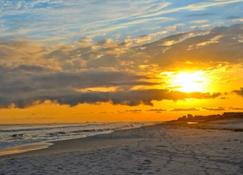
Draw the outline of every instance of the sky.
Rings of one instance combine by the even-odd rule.
[[[243,4],[243,0],[101,0],[68,0],[0,0],[0,123],[56,123],[126,121],[162,121],[174,119],[186,114],[203,115],[222,113],[226,111],[243,111]]]

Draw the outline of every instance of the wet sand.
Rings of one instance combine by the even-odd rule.
[[[16,155],[0,157],[0,175],[10,175],[49,174],[53,175],[86,174],[120,175],[133,174],[137,175],[144,174],[194,175],[206,175],[210,174],[215,175],[237,175],[243,174],[243,132],[235,132],[230,130],[202,129],[163,124],[154,126],[115,132],[110,134],[95,136],[88,138],[56,142],[47,149],[38,150]]]

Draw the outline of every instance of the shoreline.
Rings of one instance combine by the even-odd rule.
[[[28,144],[26,144],[1,150],[0,151],[0,159],[3,157],[12,157],[21,155],[28,156],[33,155],[44,154],[52,152],[56,152],[56,153],[60,152],[79,151],[83,151],[79,149],[75,149],[77,146],[77,144],[83,144],[87,142],[92,142],[97,139],[107,139],[105,140],[113,139],[117,139],[115,135],[122,135],[123,132],[127,132],[131,131],[142,130],[151,127],[163,127],[186,128],[204,130],[209,130],[232,132],[243,132],[243,128],[225,128],[209,127],[208,125],[202,124],[204,125],[198,124],[194,125],[177,122],[169,121],[167,122],[159,122],[151,125],[147,125],[139,127],[132,128],[119,130],[113,130],[115,131],[109,133],[105,133],[78,138],[60,140],[48,142],[39,142]]]
[[[47,149],[50,146],[54,144],[52,143],[45,142],[41,143],[43,142],[37,142],[39,143],[26,144],[18,146],[14,146],[14,147],[7,148],[0,150],[0,158],[3,157],[12,156],[20,154],[23,154],[29,152],[43,149]]]
[[[43,153],[46,151],[48,152],[48,149],[55,150],[57,144],[68,144],[72,142],[79,142],[83,141],[84,142],[87,140],[91,140],[99,138],[99,136],[103,137],[107,135],[109,136],[110,135],[114,133],[127,131],[130,130],[135,130],[141,128],[152,127],[154,126],[163,124],[165,122],[157,122],[157,123],[149,125],[145,125],[145,126],[131,128],[127,129],[115,130],[113,132],[105,133],[84,137],[69,139],[59,140],[55,141],[39,142],[27,144],[19,145],[20,146],[15,146],[8,148],[7,148],[0,150],[0,159],[3,157],[12,157],[20,155],[31,155],[33,152],[33,154]]]

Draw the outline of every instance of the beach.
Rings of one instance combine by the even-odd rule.
[[[0,175],[243,175],[243,4],[243,0],[0,0]]]
[[[235,175],[243,173],[243,132],[237,132],[229,130],[203,129],[164,124],[157,125],[119,131],[108,134],[98,135],[81,139],[76,139],[56,142],[48,148],[40,150],[32,151],[25,153],[0,157],[0,174],[5,175],[52,174],[50,175],[61,174],[89,174],[118,175],[133,174],[137,175],[142,174],[167,174],[171,175],[175,174],[192,174],[203,175],[211,174],[215,175],[230,174]]]

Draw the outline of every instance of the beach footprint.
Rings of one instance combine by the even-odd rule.
[[[152,161],[149,159],[145,159],[140,163],[139,163],[137,167],[137,171],[142,174],[144,174],[146,171],[146,174],[153,174],[152,169],[152,165],[151,167]]]

